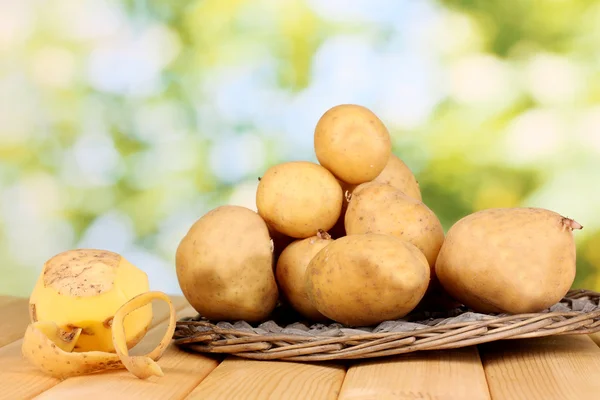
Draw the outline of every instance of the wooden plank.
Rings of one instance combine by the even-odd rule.
[[[315,364],[278,361],[262,361],[242,359],[238,357],[229,357],[218,366],[190,395],[188,399],[200,399],[204,400],[217,399],[228,400],[232,399],[257,400],[270,399],[303,400],[336,399],[345,374],[345,367],[340,363],[321,363]]]
[[[25,300],[27,301],[28,300],[20,297],[10,296],[0,295],[0,307],[5,305],[16,301]]]
[[[465,399],[474,400],[489,400],[490,398],[485,376],[476,347],[466,347],[452,350],[417,352],[396,356],[356,362],[349,368],[340,393],[339,399],[349,400],[412,399],[435,400]]]
[[[563,336],[501,341],[480,345],[480,351],[491,395],[494,400],[516,399],[541,400],[585,400],[600,399],[600,348],[585,334],[575,336]]]
[[[5,301],[0,305],[0,348],[23,337],[28,324],[29,324],[28,299],[18,298],[4,298]]]
[[[3,366],[0,370],[0,399],[12,399],[31,398],[61,382],[44,374],[22,357],[21,353],[22,339],[18,340],[0,348],[0,362]],[[155,327],[168,318],[168,306],[163,302],[153,302],[153,321],[151,326]],[[189,305],[186,300],[180,297],[174,297],[173,302],[177,310],[181,310]]]
[[[159,363],[165,375],[159,378],[153,377],[146,380],[138,379],[127,371],[123,370],[70,378],[58,384],[36,397],[37,400],[50,399],[93,399],[100,393],[110,393],[111,400],[130,399],[182,399],[190,393],[218,364],[218,358],[185,352],[172,345],[165,352]],[[145,353],[151,350],[158,342],[164,333],[166,322],[146,336],[143,342],[136,346],[137,353]],[[178,318],[195,315],[196,311],[190,307],[178,313]]]

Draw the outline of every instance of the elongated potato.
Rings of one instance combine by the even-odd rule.
[[[315,236],[304,239],[299,239],[289,244],[281,254],[277,263],[276,272],[276,276],[281,292],[285,298],[293,308],[305,317],[312,321],[324,321],[328,319],[318,312],[308,297],[306,291],[304,278],[306,269],[309,263],[318,252],[333,241],[327,233],[321,231]]]
[[[257,189],[256,200],[258,213],[272,227],[279,232],[290,237],[301,239],[316,235],[319,229],[327,231],[333,227],[341,213],[343,195],[341,186],[334,176],[325,168],[315,163],[304,161],[294,161],[276,165],[268,169],[261,179]]]
[[[432,278],[434,275],[434,267],[437,256],[444,240],[444,233],[443,228],[435,213],[422,202],[408,196],[392,186],[375,182],[370,182],[358,186],[353,193],[345,217],[345,226],[347,235],[370,233],[376,233],[392,235],[412,243],[424,253],[432,270]]]
[[[273,311],[278,298],[278,292],[273,269],[273,247],[267,225],[257,213],[244,207],[236,206],[220,206],[210,211],[195,222],[179,244],[176,254],[176,272],[182,292],[191,305],[204,317],[215,320],[232,320],[261,321]]]
[[[360,105],[348,104],[343,104],[331,108],[322,115],[315,128],[314,139],[315,152],[319,163],[329,170],[339,179],[350,184],[358,184],[370,181],[382,172],[391,153],[391,140],[388,130],[380,119],[369,109]]]
[[[576,248],[572,231],[583,228],[580,224],[555,212],[539,208],[494,208],[476,212],[461,219],[450,228],[435,266],[439,281],[450,295],[476,311],[483,312],[529,313],[539,312],[557,303],[570,289],[576,274]]]
[[[351,326],[370,326],[384,321],[403,317],[415,308],[424,295],[430,281],[430,270],[426,259],[420,250],[410,243],[389,235],[375,234],[358,234],[340,238],[322,249],[310,262],[305,274],[305,283],[309,298],[319,312],[333,320]]]

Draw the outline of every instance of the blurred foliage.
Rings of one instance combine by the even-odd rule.
[[[578,273],[575,286],[600,289],[600,222],[598,173],[600,166],[600,67],[597,56],[600,40],[600,0],[456,0],[319,2],[315,0],[256,1],[56,0],[42,2],[10,0],[0,6],[0,203],[0,293],[27,295],[44,261],[56,253],[80,245],[116,250],[147,271],[155,289],[178,292],[173,266],[175,248],[190,224],[209,209],[228,202],[253,207],[256,180],[270,164],[296,159],[314,160],[311,131],[320,115],[331,106],[345,102],[361,103],[376,112],[391,130],[395,152],[411,167],[420,182],[425,203],[435,211],[446,229],[465,214],[487,207],[541,206],[575,218],[585,226],[577,235]]]

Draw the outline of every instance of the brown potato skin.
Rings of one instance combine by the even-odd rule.
[[[475,311],[486,313],[494,312],[517,313],[539,312],[558,302],[569,290],[574,280],[576,271],[576,251],[572,229],[565,225],[569,220],[552,211],[538,208],[496,208],[479,211],[462,218],[450,228],[436,263],[436,271],[439,281],[450,295]]]
[[[392,186],[376,182],[370,182],[358,186],[353,193],[345,217],[345,226],[347,235],[370,233],[388,234],[407,241],[413,244],[423,252],[431,268],[433,277],[436,258],[444,240],[444,231],[441,223],[433,211],[422,202],[408,196]]]
[[[262,321],[272,312],[278,299],[278,290],[273,269],[273,260],[272,245],[267,225],[257,213],[244,207],[227,205],[218,207],[207,213],[194,223],[181,241],[176,252],[176,272],[180,286],[185,297],[198,313],[211,320],[245,320],[251,322]]]
[[[305,285],[305,274],[307,266],[315,255],[326,246],[334,241],[328,235],[319,234],[319,235],[304,239],[299,239],[289,244],[281,254],[277,263],[276,272],[276,278],[282,295],[295,310],[311,321],[322,322],[328,320],[314,306],[308,297]]]
[[[422,202],[422,196],[419,185],[414,175],[410,169],[400,158],[393,154],[392,153],[384,169],[373,181],[376,182],[390,185],[398,189],[408,196],[418,200]]]
[[[319,229],[327,231],[333,227],[341,213],[343,195],[341,186],[332,173],[318,164],[306,161],[294,161],[280,164],[270,167],[262,177],[257,188],[256,201],[258,213],[269,225],[279,232],[290,237],[300,239],[316,235]]]
[[[371,111],[367,108],[359,105],[349,104],[341,104],[331,108],[324,113],[317,123],[314,134],[314,142],[315,152],[319,163],[330,171],[339,179],[350,184],[358,184],[370,181],[382,172],[391,153],[391,140],[388,130],[381,120]]]
[[[319,312],[333,320],[349,326],[371,326],[384,321],[403,317],[415,308],[422,298],[428,286],[431,272],[424,256],[414,245],[392,236],[376,234],[346,236],[336,240],[317,253],[310,262],[306,271],[306,286],[309,297]]]

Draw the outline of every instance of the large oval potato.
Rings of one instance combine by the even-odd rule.
[[[327,233],[320,231],[317,235],[304,239],[299,239],[293,242],[286,247],[281,254],[278,260],[276,268],[276,278],[283,296],[293,308],[305,317],[312,321],[323,321],[328,320],[314,306],[308,297],[306,290],[304,277],[307,266],[315,255],[326,246],[333,242],[331,238]]]
[[[351,326],[367,326],[403,317],[415,308],[424,295],[430,281],[430,271],[426,258],[414,245],[392,236],[376,234],[346,236],[336,240],[318,252],[308,265],[305,275],[307,292],[311,301],[319,312],[333,320]]]
[[[333,227],[341,213],[343,195],[341,186],[333,175],[326,169],[320,165],[306,161],[295,161],[280,164],[273,166],[267,170],[261,179],[257,189],[256,200],[258,212],[267,223],[279,232],[294,238],[305,238],[316,235],[319,229],[327,231]]]
[[[360,105],[348,104],[343,104],[331,108],[322,115],[315,128],[314,139],[315,152],[319,163],[330,171],[339,179],[349,184],[358,184],[370,181],[380,174],[384,168],[391,153],[391,140],[388,130],[379,118],[369,109]]]
[[[358,186],[353,192],[345,217],[345,227],[347,235],[370,233],[387,234],[398,237],[413,244],[423,252],[432,270],[432,277],[434,272],[433,268],[440,249],[444,240],[444,231],[441,223],[433,211],[422,202],[408,196],[392,186],[376,182],[370,182]]]
[[[576,271],[576,250],[572,230],[582,228],[579,224],[552,211],[538,208],[496,208],[479,211],[462,218],[450,228],[437,260],[435,268],[439,281],[450,295],[474,310],[485,313],[492,312],[522,313],[539,312],[558,302],[569,290],[574,280]]]
[[[383,170],[373,181],[390,185],[398,189],[408,196],[421,201],[422,197],[419,185],[413,173],[410,169],[400,158],[393,154],[391,154],[387,163]]]
[[[278,297],[278,290],[273,269],[273,248],[267,225],[261,217],[252,210],[239,206],[220,206],[207,213],[195,222],[179,244],[176,254],[176,272],[181,289],[188,302],[204,317],[215,320],[235,320],[260,321],[264,319],[274,310]]]

